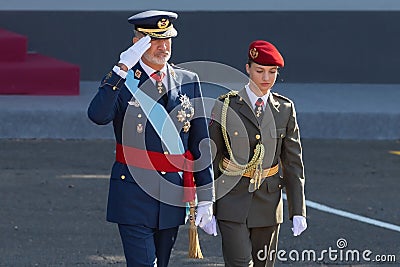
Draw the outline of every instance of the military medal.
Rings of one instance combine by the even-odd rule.
[[[262,112],[262,107],[260,106],[257,107],[256,116],[259,117],[260,117],[260,116]]]
[[[179,110],[178,113],[177,117],[179,122],[184,122],[186,119],[186,112],[183,110]]]
[[[191,126],[190,121],[190,120],[194,115],[194,108],[193,108],[189,98],[186,94],[179,96],[179,100],[181,101],[181,110],[178,111],[177,118],[179,122],[183,122],[183,130],[186,134],[188,132]]]
[[[153,73],[149,76],[152,77],[156,82],[155,84],[157,88],[159,94],[162,94],[163,92],[164,87],[162,81],[165,74],[164,73],[160,71],[157,71]]]
[[[160,94],[162,94],[163,90],[163,83],[161,82],[157,82],[157,87],[159,95]]]
[[[186,134],[189,130],[191,125],[190,122],[190,121],[187,121],[184,123],[183,130]]]
[[[179,99],[181,102],[181,104],[182,108],[186,110],[187,109],[191,107],[191,105],[189,97],[185,95],[181,95]]]
[[[138,133],[142,133],[143,131],[143,126],[140,122],[137,126],[137,131]]]
[[[259,98],[256,102],[255,104],[256,106],[255,112],[258,119],[260,117],[263,111],[264,100],[263,102],[262,98]]]

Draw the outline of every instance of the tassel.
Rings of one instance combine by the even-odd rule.
[[[190,223],[189,234],[189,258],[203,259],[203,256],[201,250],[198,236],[197,227],[195,224],[195,202],[191,200],[190,204],[189,202],[190,206],[189,212],[190,210],[189,219]]]

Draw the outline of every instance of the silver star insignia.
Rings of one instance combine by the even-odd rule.
[[[177,117],[179,122],[184,122],[186,118],[186,112],[183,110],[179,110],[178,113]]]
[[[181,95],[179,99],[181,102],[181,106],[184,108],[182,109],[187,109],[191,107],[191,105],[189,97],[185,94],[183,95]]]

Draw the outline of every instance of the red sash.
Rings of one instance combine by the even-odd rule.
[[[116,161],[125,164],[139,168],[164,172],[178,172],[183,171],[183,177],[184,193],[183,202],[189,202],[195,200],[195,186],[193,173],[194,165],[194,157],[188,149],[184,154],[171,155],[152,151],[143,150],[127,146],[117,143],[116,146]]]

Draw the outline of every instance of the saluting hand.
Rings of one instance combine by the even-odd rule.
[[[151,45],[150,40],[151,42],[151,37],[147,35],[147,36],[144,37],[140,39],[129,48],[125,51],[120,54],[120,59],[119,63],[124,64],[128,69],[128,70],[132,68],[139,60],[145,52],[149,49]]]

